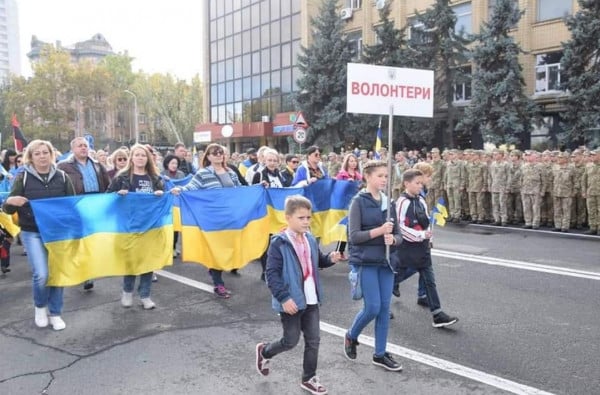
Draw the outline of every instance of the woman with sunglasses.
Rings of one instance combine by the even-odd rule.
[[[117,173],[125,168],[127,164],[129,154],[125,149],[119,148],[113,152],[110,158],[110,162],[112,162],[113,168],[108,171],[107,173],[110,179],[114,179]]]
[[[283,187],[291,187],[295,176],[296,170],[298,167],[300,162],[298,156],[293,154],[286,154],[285,161],[286,165],[284,169],[280,173],[283,179]]]
[[[321,152],[319,146],[310,146],[306,152],[306,161],[303,161],[297,170],[292,185],[295,186],[301,187],[309,185],[321,179],[325,179],[329,178],[328,174],[321,162]]]
[[[230,169],[226,165],[224,156],[225,150],[220,144],[212,143],[207,146],[206,150],[201,162],[201,167],[195,174],[188,184],[182,187],[175,187],[170,191],[174,194],[177,195],[183,191],[206,189],[212,189],[232,187],[237,187],[241,186],[238,176]],[[214,292],[216,296],[223,298],[229,298],[232,294],[225,286],[222,276],[222,270],[212,269],[208,269],[214,285]]]

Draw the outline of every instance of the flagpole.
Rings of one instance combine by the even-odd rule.
[[[387,194],[387,216],[386,221],[390,223],[392,216],[391,209],[392,187],[391,183],[392,161],[392,147],[393,125],[394,108],[393,103],[390,107],[388,126],[388,136],[387,167],[388,171]],[[390,246],[386,244],[386,248],[385,252],[387,261],[390,262]],[[381,121],[382,117],[380,116],[379,128],[381,126]]]

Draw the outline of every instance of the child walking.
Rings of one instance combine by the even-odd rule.
[[[282,339],[269,343],[258,343],[256,347],[256,367],[260,375],[267,376],[269,373],[269,361],[278,354],[293,349],[298,343],[301,331],[304,335],[305,345],[301,388],[315,395],[327,394],[327,390],[320,382],[316,373],[320,340],[319,307],[323,294],[319,278],[319,268],[329,267],[340,260],[340,253],[334,251],[328,256],[321,253],[314,237],[309,233],[312,205],[308,199],[298,194],[287,198],[285,202],[285,213],[287,229],[273,236],[267,254],[266,280],[272,295],[272,307],[280,315],[283,331]]]

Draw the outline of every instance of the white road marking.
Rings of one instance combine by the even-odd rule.
[[[386,347],[388,351],[403,358],[408,359],[423,364],[497,388],[512,393],[522,395],[554,395],[548,392],[512,381],[477,370],[416,351],[394,344],[388,343]],[[208,284],[197,281],[163,270],[159,270],[154,273],[189,286],[211,293],[213,293],[213,287]],[[325,332],[341,338],[345,337],[346,329],[320,321],[321,330]],[[358,337],[361,344],[374,347],[374,338],[369,336],[362,335]]]
[[[481,263],[494,266],[500,266],[533,271],[561,275],[600,281],[600,273],[598,272],[584,271],[580,270],[554,266],[531,263],[523,261],[511,260],[490,257],[486,256],[461,253],[445,250],[434,249],[431,250],[432,256],[436,256],[441,257],[458,260]]]
[[[495,225],[479,224],[467,224],[470,226],[481,228],[488,228],[498,230],[509,230],[523,232],[533,232],[536,234],[546,234],[553,235],[559,237],[577,238],[590,239],[600,240],[597,235],[590,235],[579,233],[571,233],[557,232],[552,230],[532,229],[528,229],[511,226],[504,227],[500,227]]]

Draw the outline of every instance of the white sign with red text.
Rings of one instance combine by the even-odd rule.
[[[433,117],[434,99],[434,72],[429,70],[401,68],[352,63],[348,63],[347,74],[347,112],[380,115],[386,115],[390,113],[390,106],[393,105],[393,115],[404,116],[425,117],[429,118]]]

